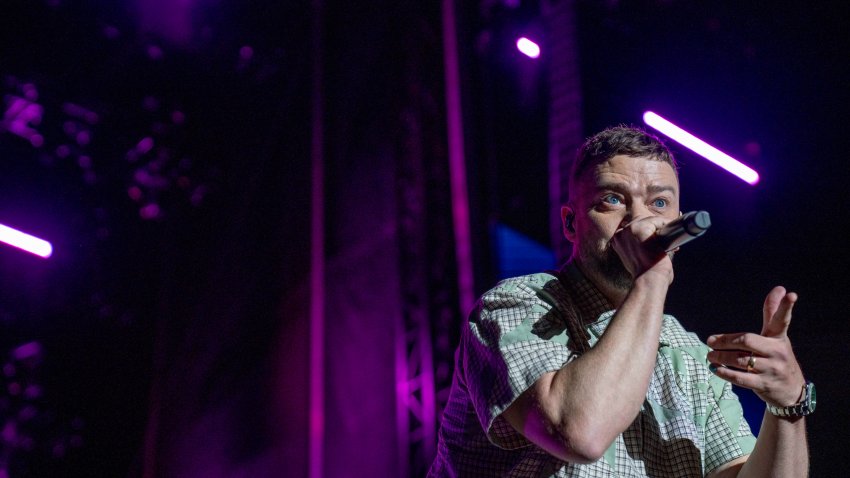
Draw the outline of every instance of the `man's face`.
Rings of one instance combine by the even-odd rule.
[[[601,280],[620,290],[627,290],[632,286],[633,279],[614,250],[609,243],[615,232],[633,220],[653,215],[673,219],[679,216],[679,185],[677,176],[671,165],[665,162],[646,158],[618,155],[584,172],[574,183],[571,198],[571,205],[565,208],[565,212],[573,214],[572,229],[566,231],[567,238],[573,243],[573,258],[592,279]]]

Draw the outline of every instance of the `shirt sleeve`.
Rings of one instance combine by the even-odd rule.
[[[743,409],[729,382],[724,381],[712,375],[710,382],[714,395],[706,426],[705,472],[707,474],[724,464],[752,452],[756,441],[743,414]]]
[[[575,357],[566,345],[565,323],[553,290],[557,281],[553,276],[539,274],[504,281],[483,296],[463,333],[462,350],[467,387],[477,416],[490,441],[499,447],[513,449],[529,445],[528,441],[500,416],[523,392],[529,388],[546,372],[556,371]]]

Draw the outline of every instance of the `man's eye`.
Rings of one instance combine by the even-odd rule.
[[[601,200],[604,202],[611,205],[618,205],[622,203],[622,201],[617,196],[609,195],[610,196],[606,196]]]
[[[652,201],[652,205],[657,208],[663,208],[667,206],[668,204],[666,200],[664,199],[659,198]]]

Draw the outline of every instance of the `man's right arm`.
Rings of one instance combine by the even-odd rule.
[[[666,259],[639,276],[597,344],[583,355],[556,371],[544,374],[503,413],[503,417],[519,432],[531,441],[561,460],[578,463],[589,463],[598,460],[618,435],[630,425],[638,413],[649,385],[656,358],[666,295],[671,280],[672,265]]]

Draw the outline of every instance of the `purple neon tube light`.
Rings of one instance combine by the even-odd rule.
[[[53,250],[51,244],[44,240],[22,232],[7,226],[0,224],[0,242],[2,242],[43,258],[49,258],[52,254]]]
[[[759,182],[759,174],[751,168],[703,141],[651,111],[646,111],[643,116],[644,122],[648,125],[698,154],[753,186]]]

